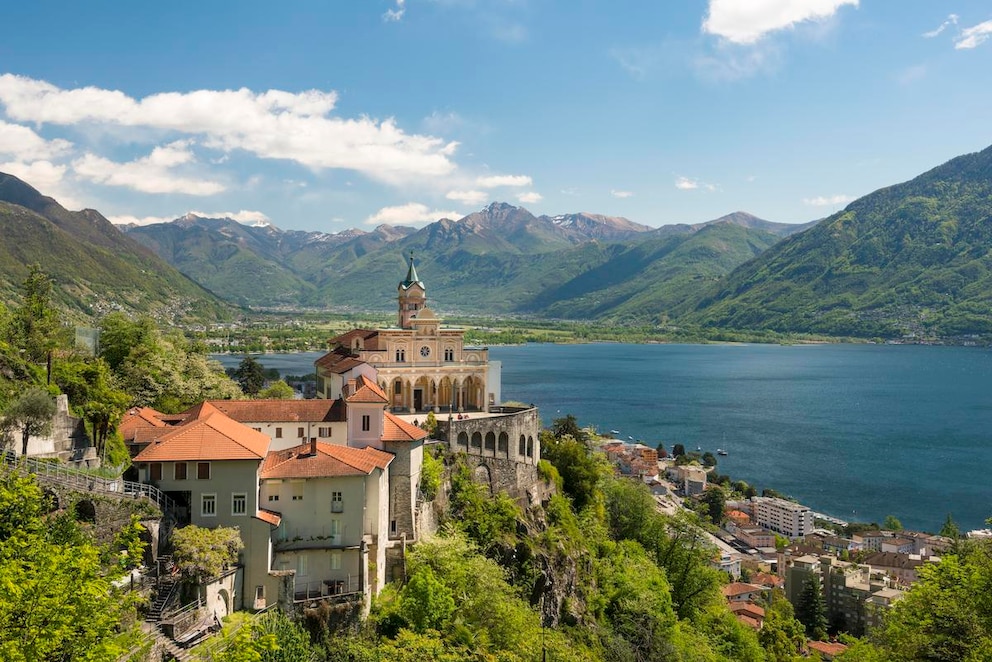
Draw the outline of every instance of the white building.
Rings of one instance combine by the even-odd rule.
[[[780,498],[752,496],[753,514],[758,525],[779,533],[792,539],[801,538],[813,532],[814,519],[812,510],[806,506]]]

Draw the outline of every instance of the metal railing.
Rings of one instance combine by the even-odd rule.
[[[5,464],[23,473],[35,475],[39,481],[55,483],[74,489],[90,492],[113,494],[135,498],[146,498],[153,502],[164,514],[175,512],[176,503],[163,492],[153,485],[124,480],[120,478],[113,479],[96,476],[84,471],[70,468],[56,462],[40,460],[36,458],[19,456],[8,451],[0,454]]]
[[[340,598],[362,593],[361,577],[350,575],[344,579],[331,579],[306,583],[302,588],[297,584],[293,602],[298,603],[319,599]]]

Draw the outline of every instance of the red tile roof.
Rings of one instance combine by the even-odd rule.
[[[134,459],[138,462],[159,461],[261,460],[266,454],[270,441],[269,437],[229,418],[220,412],[213,411],[202,417],[168,430],[156,442],[142,450]],[[200,408],[201,413],[211,408]]]
[[[260,474],[261,479],[313,478],[358,475],[369,475],[375,468],[386,469],[394,457],[392,454],[369,447],[358,449],[346,446],[321,443],[316,444],[316,454],[311,454],[311,444],[308,443],[284,450],[271,452],[265,457]]]
[[[379,332],[376,330],[357,328],[335,337],[328,341],[328,345],[333,348],[340,346],[351,350],[354,338],[360,338],[363,342],[363,349],[370,350],[378,350],[378,338]]]
[[[730,611],[738,614],[743,613],[751,616],[755,618],[759,618],[763,619],[765,615],[765,610],[761,607],[755,604],[748,602],[738,602],[729,604]]]
[[[429,436],[427,432],[419,427],[405,421],[388,412],[384,412],[382,441],[389,442],[411,442],[423,440]]]
[[[339,400],[318,399],[304,400],[283,400],[262,399],[258,400],[221,400],[209,401],[215,408],[234,420],[245,423],[252,422],[340,422],[346,420],[343,403]]]
[[[724,586],[720,589],[725,597],[732,597],[752,592],[761,592],[765,590],[763,587],[745,583],[735,582]]]
[[[164,415],[150,407],[136,407],[129,410],[124,416],[118,426],[118,430],[126,441],[131,441],[144,434],[148,431],[152,432],[167,425],[160,418]]]
[[[386,395],[378,385],[374,381],[367,378],[363,375],[359,375],[356,379],[355,392],[347,397],[346,401],[350,403],[380,403],[384,404],[388,403],[388,399]]]
[[[762,623],[761,621],[745,614],[738,613],[736,616],[739,621],[743,624],[754,629],[761,629]]]
[[[834,642],[826,642],[810,640],[806,643],[810,649],[818,652],[822,655],[829,656],[825,659],[832,659],[846,650],[847,646],[843,644]]]
[[[281,514],[276,512],[259,508],[255,515],[255,518],[268,523],[274,526],[278,526],[281,522]]]
[[[315,366],[329,372],[340,374],[348,371],[356,366],[365,362],[353,355],[347,347],[342,346],[335,348],[315,361]]]

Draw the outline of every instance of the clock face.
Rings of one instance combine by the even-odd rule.
[[[425,358],[429,356],[431,351],[429,346],[422,346],[420,349],[420,353],[422,357],[426,357]]]

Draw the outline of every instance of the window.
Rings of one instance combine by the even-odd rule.
[[[397,530],[397,524],[396,520],[391,520],[390,525],[390,532],[391,534],[395,534]]]
[[[446,348],[444,351],[444,361],[449,362],[454,361],[454,349],[450,348]]]
[[[533,457],[534,451],[534,446],[533,437],[529,436],[527,440],[527,451],[526,455],[529,457]]]
[[[203,494],[201,497],[201,515],[205,517],[211,517],[216,516],[216,494]]]
[[[371,423],[371,415],[362,415],[362,431],[370,431]]]
[[[211,476],[211,467],[209,462],[197,462],[197,479],[202,480],[209,480]]]
[[[268,501],[271,502],[278,502],[281,495],[277,494],[271,494],[269,495],[268,496]]]
[[[482,444],[482,436],[480,432],[477,431],[472,434],[471,441],[471,446],[474,448],[481,448]]]
[[[231,511],[232,515],[239,516],[246,514],[246,510],[247,497],[246,493],[236,493],[232,495],[232,507]]]
[[[335,491],[332,492],[331,505],[331,513],[343,513],[343,497],[342,492]]]
[[[162,481],[162,464],[158,462],[150,463],[150,481]]]
[[[291,500],[295,502],[296,501],[302,501],[304,498],[304,484],[301,480],[300,482],[294,482],[292,485],[292,493]]]
[[[488,450],[495,451],[496,444],[496,440],[495,435],[491,430],[485,435],[485,449]]]
[[[297,437],[300,438],[305,438],[305,428],[303,427],[299,427],[298,430]]]
[[[318,427],[318,436],[324,438],[328,438],[332,436],[331,432],[332,428],[328,427]]]
[[[340,570],[341,568],[342,554],[340,550],[333,550],[330,554],[330,570]]]
[[[405,362],[405,349],[397,349],[395,353],[395,358],[396,362]]]
[[[275,427],[275,438],[282,438],[282,429],[281,427],[277,427],[276,429]]]
[[[508,436],[506,432],[500,432],[498,439],[498,443],[497,450],[501,453],[508,453]]]
[[[519,441],[518,454],[522,456],[526,454],[526,439],[525,435],[521,434]]]
[[[297,557],[297,576],[307,576],[307,556],[304,554],[299,554]]]
[[[177,462],[174,466],[174,480],[187,480],[187,463],[183,462]]]

